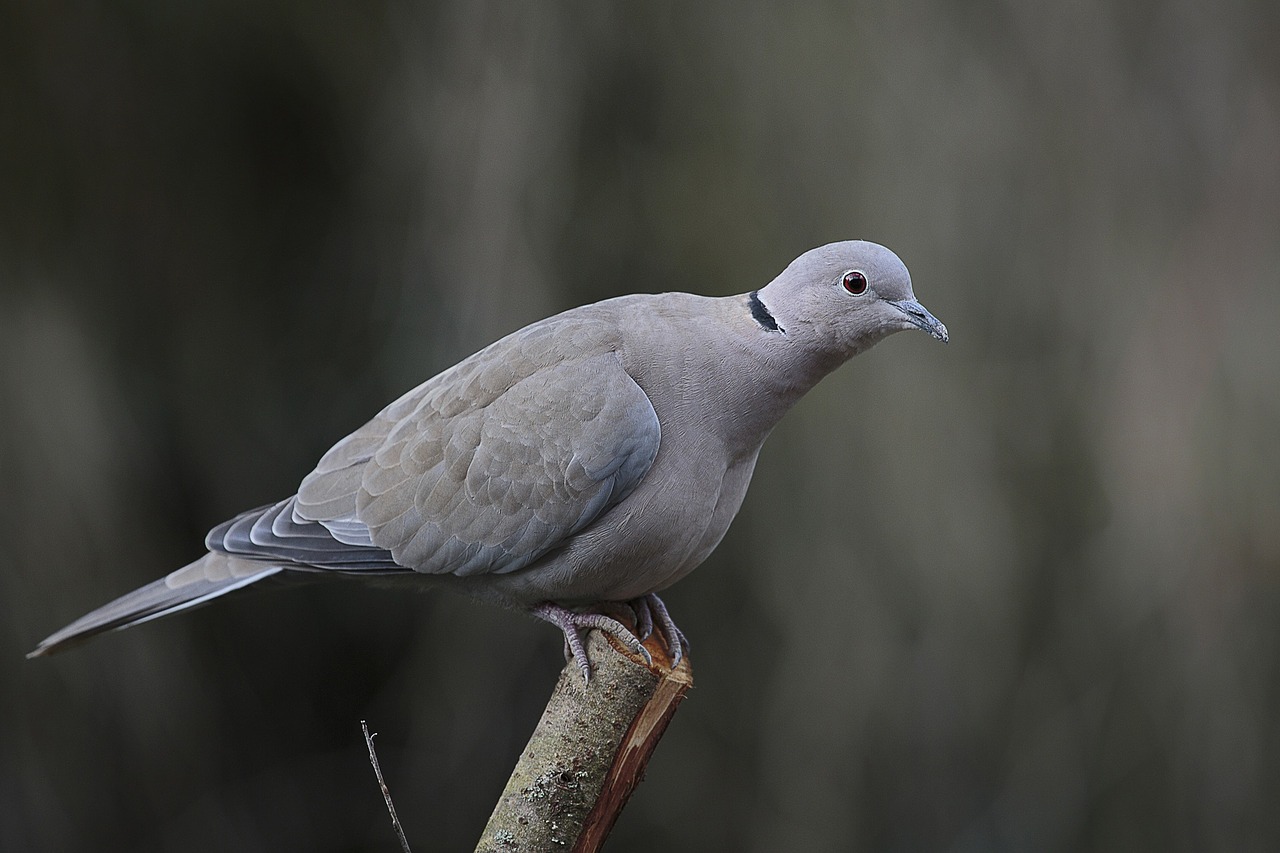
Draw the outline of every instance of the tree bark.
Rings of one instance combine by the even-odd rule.
[[[673,671],[664,645],[656,633],[644,644],[654,659],[651,667],[596,630],[587,637],[587,653],[595,669],[590,684],[586,684],[576,663],[569,661],[563,670],[542,717],[519,760],[481,838],[476,853],[510,853],[514,851],[572,851],[582,853],[599,850],[630,795],[642,779],[645,766],[693,679],[687,656]]]

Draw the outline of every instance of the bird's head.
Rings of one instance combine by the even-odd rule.
[[[944,343],[948,341],[947,328],[916,300],[907,268],[893,251],[875,243],[856,240],[832,243],[807,251],[792,262],[774,281],[753,296],[753,311],[766,327],[770,318],[777,331],[800,344],[843,359],[865,350],[894,332],[919,328]]]

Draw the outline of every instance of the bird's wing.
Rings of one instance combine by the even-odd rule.
[[[297,513],[297,497],[244,512],[212,529],[206,536],[205,545],[211,551],[260,560],[279,560],[298,568],[327,568],[367,573],[377,571],[396,573],[406,569],[396,563],[389,552],[365,542],[342,540],[321,523],[299,517]]]
[[[558,546],[628,495],[651,467],[658,450],[661,430],[651,401],[620,365],[617,355],[591,335],[572,334],[576,326],[559,325],[500,342],[413,390],[328,452],[302,484],[291,507],[277,511],[275,524],[254,523],[265,554],[284,555],[263,546],[314,548],[322,558],[305,563],[346,570],[385,569],[384,560],[424,573],[468,575],[517,571]],[[273,527],[296,538],[271,539]]]

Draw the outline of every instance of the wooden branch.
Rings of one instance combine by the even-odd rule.
[[[590,631],[586,650],[595,670],[588,686],[575,662],[567,662],[538,725],[519,760],[481,838],[476,853],[504,853],[527,850],[558,850],[588,853],[599,850],[633,790],[641,780],[649,758],[693,680],[688,657],[673,671],[664,645],[656,633],[645,644],[653,658],[652,668],[597,631]]]

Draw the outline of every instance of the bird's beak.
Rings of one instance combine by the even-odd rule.
[[[904,300],[900,301],[889,301],[889,304],[902,311],[912,325],[928,333],[933,337],[944,343],[948,342],[949,336],[945,325],[938,320],[921,304],[913,300]]]

